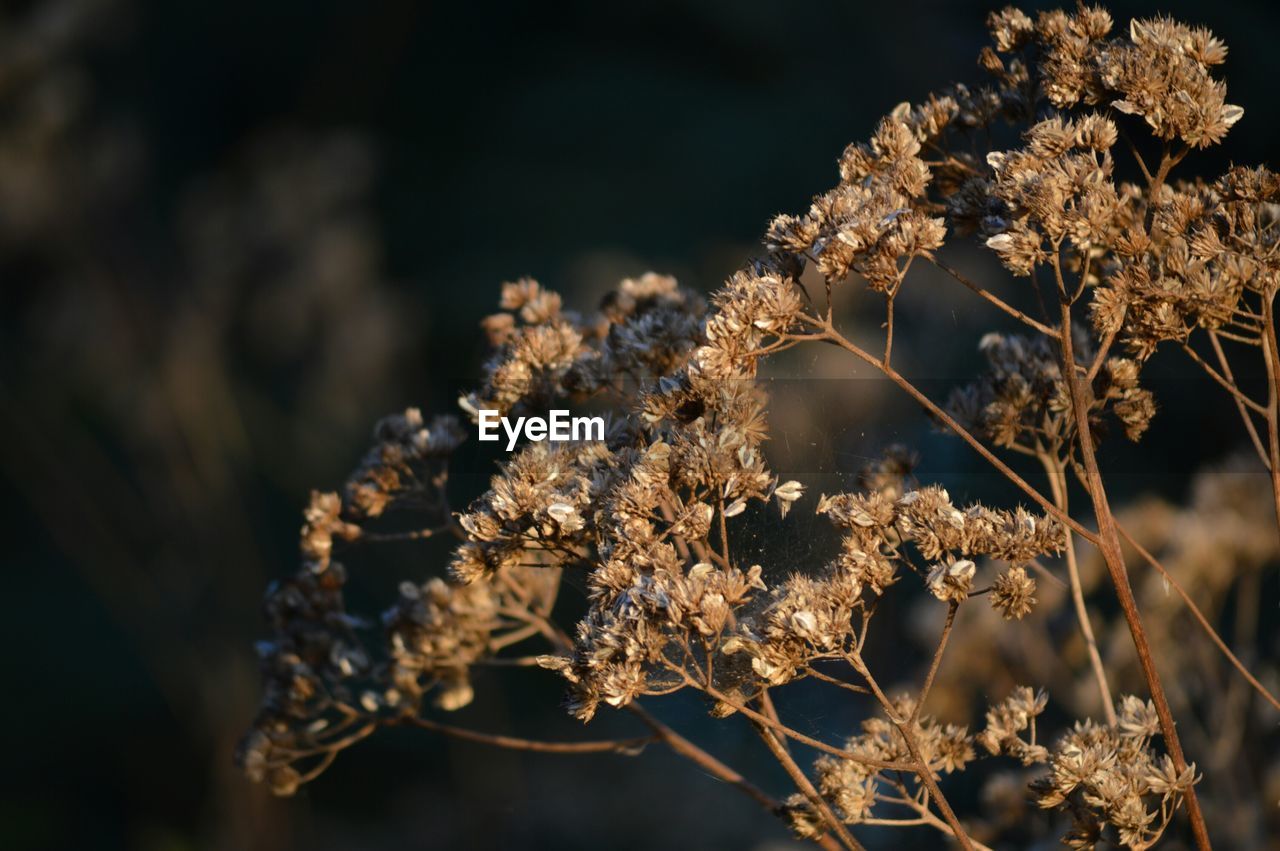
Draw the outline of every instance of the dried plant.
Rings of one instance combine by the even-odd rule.
[[[465,430],[448,416],[428,423],[415,409],[381,422],[374,447],[341,493],[315,493],[304,516],[301,570],[268,593],[269,640],[260,647],[266,690],[261,712],[239,755],[247,774],[285,795],[319,775],[341,750],[386,725],[406,725],[513,749],[634,754],[647,742],[663,743],[825,847],[860,848],[861,829],[929,827],[967,850],[1058,835],[1071,848],[1147,848],[1185,830],[1205,850],[1213,828],[1239,847],[1261,841],[1266,823],[1245,834],[1199,802],[1234,784],[1226,763],[1241,750],[1241,700],[1274,724],[1274,666],[1254,658],[1255,675],[1214,629],[1228,593],[1243,601],[1278,548],[1271,518],[1235,510],[1231,488],[1205,485],[1179,521],[1165,507],[1113,513],[1096,449],[1114,422],[1131,442],[1158,426],[1156,400],[1140,379],[1155,350],[1175,346],[1224,390],[1270,479],[1280,513],[1280,363],[1273,304],[1280,281],[1275,229],[1280,179],[1264,168],[1234,168],[1216,180],[1173,180],[1173,169],[1195,150],[1219,143],[1242,116],[1213,72],[1227,50],[1210,32],[1165,19],[1136,20],[1118,35],[1106,10],[1086,6],[1031,17],[1011,7],[990,16],[983,85],[955,85],[885,116],[868,142],[850,145],[839,161],[840,182],[802,214],[778,216],[767,229],[765,254],[744,266],[707,302],[659,274],[623,281],[594,313],[569,312],[559,295],[528,279],[503,286],[500,313],[483,321],[494,350],[481,387],[460,401],[465,413],[533,414],[585,400],[611,413],[604,441],[529,442],[501,463],[488,491],[464,512],[450,510],[447,465]],[[772,471],[763,448],[769,432],[760,363],[785,349],[832,346],[886,377],[1025,494],[1032,507],[957,503],[943,486],[916,481],[911,452],[894,447],[848,492],[817,495]],[[912,267],[927,264],[969,289],[1016,327],[981,339],[987,372],[939,402],[894,368],[894,305]],[[473,700],[472,670],[514,665],[546,668],[565,680],[568,711],[586,723],[606,707],[634,714],[649,732],[634,739],[550,742],[479,732],[427,718],[425,703],[453,711]],[[456,535],[449,577],[406,582],[384,616],[381,641],[343,605],[343,547]],[[656,699],[682,690],[702,694],[713,717],[747,722],[793,781],[795,792],[777,800],[649,712]],[[880,599],[916,586],[936,633],[918,686],[890,696],[869,663]],[[763,565],[735,550],[733,528],[771,511],[823,514],[840,543],[826,563]],[[858,730],[838,745],[801,732],[776,709],[773,693],[806,678],[858,695],[868,707]],[[975,236],[1040,305],[1037,319],[943,261],[939,250]],[[884,301],[883,347],[873,352],[842,332],[831,295],[858,280]],[[1184,685],[1200,676],[1232,686],[1225,754],[1192,710]],[[1062,698],[1010,680],[1004,636],[1049,647],[1024,667]],[[967,709],[966,694],[995,696],[980,730],[926,714],[930,698]],[[949,776],[969,770],[986,781],[982,812],[960,813],[948,798]],[[1265,402],[1244,392],[1232,363],[1257,357],[1267,377]],[[556,621],[561,587],[585,588],[582,615],[572,630]],[[1082,652],[1044,642],[1044,623],[1061,611]],[[1034,458],[1046,491],[1010,467],[1013,455]],[[1156,570],[1134,590],[1135,555]],[[1172,638],[1173,624],[1187,618],[1203,634]],[[1072,517],[1071,493],[1087,500],[1089,522]],[[1018,807],[1027,797],[1056,816],[1046,820]],[[1146,695],[1113,693],[1113,683],[1133,680]],[[1238,530],[1217,547],[1219,514]],[[1161,540],[1168,566],[1137,541]],[[1165,518],[1135,537],[1146,510]],[[1149,577],[1178,598],[1153,598]],[[807,768],[792,748],[817,753]]]

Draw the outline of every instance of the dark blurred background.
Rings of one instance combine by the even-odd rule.
[[[234,770],[231,753],[258,700],[253,643],[263,587],[294,570],[299,512],[311,487],[335,488],[363,452],[374,419],[410,404],[441,412],[476,378],[484,350],[476,322],[495,306],[498,282],[532,274],[586,308],[621,277],[658,269],[708,292],[748,256],[772,214],[799,210],[836,180],[834,162],[846,142],[868,136],[880,114],[956,79],[975,80],[988,3],[720,2],[557,3],[105,0],[0,1],[0,466],[5,578],[4,764],[0,848],[768,847],[787,843],[777,823],[691,768],[656,750],[640,758],[513,755],[416,735],[383,734],[348,754],[296,799],[273,800]],[[1222,150],[1194,157],[1187,166],[1214,175],[1229,162],[1268,162],[1280,132],[1274,80],[1280,9],[1271,3],[1112,3],[1117,21],[1161,11],[1210,27],[1228,43],[1230,100],[1247,111]],[[1230,407],[1197,403],[1206,386],[1169,381],[1151,441],[1116,455],[1121,492],[1131,479],[1178,499],[1191,473],[1242,438]],[[829,408],[828,472],[848,472],[889,439],[924,445],[926,469],[969,497],[999,488],[959,443],[931,436],[924,420],[886,389]],[[935,313],[902,332],[930,342],[928,361],[900,342],[903,368],[938,387],[976,367],[975,341],[992,319],[944,282],[909,297]],[[466,720],[483,729],[582,736],[556,706],[559,685],[532,671],[484,690]],[[694,725],[730,763],[766,768],[746,728],[705,723],[700,707],[675,700],[661,714]],[[375,588],[442,570],[443,553],[418,553],[407,562],[373,567]],[[492,466],[483,458],[457,476],[458,505],[477,493]],[[795,705],[802,727],[831,732],[823,711]],[[842,368],[813,362],[805,378],[849,378]],[[593,735],[628,732],[627,719],[601,718]]]

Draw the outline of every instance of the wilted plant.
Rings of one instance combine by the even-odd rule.
[[[386,725],[403,724],[525,751],[630,751],[659,741],[782,817],[797,834],[829,847],[859,848],[858,827],[932,827],[969,850],[1000,840],[997,817],[966,821],[947,799],[944,780],[982,758],[1037,769],[1029,793],[1040,807],[1070,816],[1066,845],[1149,848],[1185,817],[1198,848],[1210,848],[1209,823],[1196,790],[1202,774],[1185,751],[1126,564],[1125,540],[1155,568],[1248,686],[1279,710],[1273,693],[1235,656],[1191,597],[1113,514],[1095,448],[1113,422],[1134,442],[1152,426],[1156,399],[1141,383],[1143,364],[1161,345],[1175,345],[1228,394],[1280,500],[1280,364],[1273,304],[1280,277],[1276,230],[1280,179],[1264,168],[1234,168],[1217,180],[1173,180],[1173,169],[1196,149],[1218,143],[1243,115],[1211,72],[1227,51],[1209,32],[1164,19],[1136,20],[1119,36],[1100,7],[1026,15],[1012,7],[991,16],[983,86],[956,85],[884,117],[868,144],[851,144],[840,159],[840,182],[800,216],[781,215],[767,228],[766,253],[732,276],[709,303],[658,274],[622,282],[596,313],[569,312],[557,294],[528,279],[502,287],[501,313],[483,322],[494,351],[483,386],[460,401],[465,412],[535,413],[589,397],[612,413],[604,442],[529,443],[503,462],[483,498],[454,514],[446,496],[448,458],[464,437],[457,422],[408,411],[378,425],[376,445],[341,493],[314,493],[302,533],[302,570],[268,594],[271,637],[261,648],[267,695],[240,755],[247,773],[285,795],[319,774],[340,750]],[[863,473],[858,491],[810,498],[802,481],[781,481],[765,461],[767,397],[756,376],[763,358],[812,343],[836,347],[883,374],[1027,495],[1035,510],[958,504],[942,486],[915,481],[911,453],[897,447]],[[1064,732],[1043,729],[1049,696],[1028,686],[1008,688],[978,730],[939,721],[924,711],[953,645],[965,646],[965,614],[983,598],[1016,631],[1047,591],[1068,605],[1085,646],[1099,720],[1083,719]],[[1019,326],[981,339],[989,371],[945,401],[933,400],[893,366],[895,302],[914,264],[934,265]],[[634,713],[650,731],[639,739],[554,743],[480,733],[423,717],[424,702],[452,711],[472,700],[471,670],[489,664],[542,666],[565,678],[569,712],[587,722],[605,706]],[[450,578],[406,583],[383,617],[384,645],[374,654],[344,604],[340,546],[455,534]],[[715,717],[742,716],[793,780],[796,793],[778,801],[650,713],[641,701],[686,690],[702,693]],[[944,615],[926,673],[912,694],[889,695],[867,661],[878,601],[904,577],[914,577]],[[734,552],[732,530],[756,503],[823,514],[840,536],[839,553],[826,564],[761,566]],[[807,677],[864,696],[873,712],[842,745],[801,733],[779,715],[771,693]],[[1149,698],[1113,693],[1083,568],[1098,552]],[[975,235],[1037,296],[1038,319],[940,259],[947,237]],[[872,352],[841,332],[831,293],[857,277],[885,301],[883,348]],[[571,630],[552,616],[566,572],[581,575],[586,611]],[[1232,359],[1261,358],[1268,399],[1254,400],[1236,383]],[[1044,472],[1047,493],[1014,472],[998,452],[1034,457]],[[1089,499],[1092,524],[1073,519],[1067,498],[1074,487]],[[404,510],[426,519],[410,530],[386,518]],[[1133,166],[1140,182],[1118,180],[1116,157]],[[1006,124],[1022,134],[1011,148],[995,146]],[[819,752],[808,772],[790,748]],[[1075,662],[1051,655],[1042,665],[1070,669]],[[542,649],[515,657],[508,650],[529,642]]]

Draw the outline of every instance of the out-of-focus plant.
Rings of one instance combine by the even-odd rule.
[[[0,343],[0,470],[122,634],[173,719],[168,747],[189,757],[207,805],[200,828],[210,847],[271,847],[284,831],[287,813],[263,812],[224,756],[240,733],[236,717],[254,705],[254,670],[237,651],[269,558],[249,511],[264,477],[297,488],[297,466],[262,445],[300,445],[308,458],[359,437],[367,408],[387,404],[395,357],[405,340],[403,304],[382,267],[382,244],[371,214],[376,159],[366,137],[346,132],[262,134],[198,181],[175,185],[173,228],[154,226],[147,214],[154,151],[140,120],[108,95],[93,63],[129,39],[132,4],[115,0],[54,0],[12,4],[0,11],[0,264],[6,306]],[[154,812],[121,817],[141,832]],[[138,800],[153,794],[149,776],[132,792]],[[59,726],[67,720],[52,714],[38,721]],[[280,398],[286,376],[293,398]],[[59,672],[59,688],[76,680]]]
[[[1185,827],[1202,850],[1224,820],[1199,802],[1238,782],[1221,754],[1239,754],[1244,704],[1280,710],[1270,689],[1214,629],[1229,588],[1244,614],[1250,579],[1276,552],[1271,520],[1223,508],[1236,497],[1206,484],[1157,559],[1130,530],[1142,517],[1112,510],[1096,446],[1114,430],[1135,442],[1153,425],[1157,402],[1141,381],[1144,364],[1158,347],[1178,347],[1227,394],[1280,498],[1280,371],[1273,306],[1280,273],[1275,226],[1280,179],[1264,168],[1234,168],[1217,180],[1174,180],[1173,169],[1195,150],[1219,142],[1242,115],[1212,72],[1227,50],[1210,32],[1165,19],[1136,20],[1118,35],[1106,10],[1085,7],[1030,17],[1012,7],[991,16],[983,86],[956,85],[886,115],[869,142],[850,145],[840,160],[840,183],[799,216],[781,215],[768,228],[765,254],[734,274],[707,304],[666,276],[625,280],[594,313],[569,312],[557,294],[528,279],[503,286],[501,312],[483,323],[495,351],[482,386],[460,401],[466,413],[532,414],[586,398],[612,412],[604,442],[529,443],[503,462],[486,495],[456,514],[447,501],[448,458],[464,437],[458,422],[409,410],[378,425],[375,445],[341,493],[314,493],[301,535],[302,569],[267,594],[270,635],[260,648],[267,693],[239,755],[247,774],[288,795],[323,771],[342,749],[388,725],[407,725],[510,748],[552,752],[634,751],[659,741],[778,815],[798,834],[827,847],[859,848],[862,829],[926,827],[971,850],[1057,831],[1068,846],[1147,848]],[[1021,490],[1034,509],[958,503],[943,487],[915,480],[909,451],[896,449],[863,473],[859,490],[811,497],[801,480],[782,481],[765,460],[768,400],[757,371],[764,358],[796,347],[831,346],[881,373]],[[894,366],[895,302],[912,268],[929,264],[969,289],[1014,328],[981,339],[988,371],[944,401],[931,398]],[[482,666],[540,666],[564,677],[569,711],[585,723],[606,707],[635,714],[648,733],[632,739],[559,742],[519,739],[450,725],[427,716],[426,704],[454,711],[473,699],[472,672]],[[344,606],[344,551],[364,544],[456,535],[449,577],[406,582],[382,618],[382,640]],[[779,801],[650,712],[661,696],[700,692],[714,717],[745,719],[795,784]],[[881,600],[917,584],[938,625],[926,670],[910,693],[890,695],[868,661]],[[832,523],[840,548],[826,564],[759,565],[735,549],[733,532],[772,506],[781,513],[814,510]],[[772,694],[806,678],[864,698],[870,713],[843,743],[804,734],[778,712]],[[948,238],[975,236],[1036,296],[1040,312],[1020,310],[940,257]],[[1007,772],[988,785],[984,811],[964,812],[950,801],[951,776],[991,762],[1032,777],[1029,795],[1052,819],[1007,814],[1027,793],[1010,792]],[[884,301],[883,345],[869,350],[842,331],[831,293],[857,277]],[[1088,681],[1087,697],[1071,686],[1059,713],[1085,718],[1059,730],[1047,693],[1001,676],[999,635],[1036,643],[1035,686]],[[982,720],[961,727],[925,711],[943,683],[997,698]],[[1034,617],[1038,600],[1068,614],[1083,653],[1044,641]],[[1266,400],[1249,397],[1234,379],[1233,359],[1259,358],[1268,379]],[[1190,691],[1200,659],[1212,659],[1209,688],[1229,687],[1233,709]],[[561,588],[585,587],[584,614],[572,628],[557,621]],[[1113,622],[1146,696],[1112,690],[1122,651]],[[1212,581],[1199,581],[1189,566],[1205,546],[1222,556]],[[1214,547],[1218,511],[1247,527],[1228,547]],[[1044,479],[1037,487],[1003,457],[1032,457]],[[1176,605],[1154,596],[1146,576],[1177,592]],[[1117,179],[1117,157],[1131,164],[1140,182]],[[1073,493],[1088,505],[1088,523],[1071,515]],[[1171,624],[1184,618],[1199,633],[1178,639]],[[1007,124],[1022,134],[1015,145],[996,145]],[[802,747],[819,754],[808,770],[792,749]],[[1267,824],[1230,842],[1257,843]],[[1145,568],[1136,594],[1130,569]],[[1224,712],[1205,724],[1187,716]]]

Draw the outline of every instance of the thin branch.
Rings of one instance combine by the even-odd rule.
[[[914,771],[913,764],[882,760],[853,753],[830,745],[799,732],[758,712],[709,685],[696,681],[681,668],[673,668],[674,672],[682,674],[690,686],[702,691],[716,700],[726,704],[752,721],[762,724],[793,740],[827,754],[883,770],[899,770]]]
[[[1183,601],[1205,633],[1244,678],[1273,708],[1280,710],[1280,700],[1265,688],[1231,650],[1182,586],[1161,563],[1126,530],[1117,523],[1117,529],[1121,537],[1152,567],[1157,570]]]
[[[846,682],[838,678],[823,673],[810,666],[804,669],[805,674],[827,683],[859,694],[870,694],[869,690],[851,683]]]
[[[1091,383],[1095,378],[1106,358],[1117,336],[1122,323],[1116,323],[1112,329],[1108,331],[1101,344],[1092,364],[1089,368],[1085,379]]]
[[[1180,151],[1171,153],[1171,145],[1166,141],[1163,148],[1161,161],[1157,171],[1148,181],[1148,207],[1146,215],[1146,227],[1150,229],[1155,213],[1158,199],[1166,179],[1171,171],[1190,151],[1190,146],[1184,146]]]
[[[1280,531],[1280,344],[1277,340],[1273,298],[1263,298],[1263,307],[1265,319],[1264,357],[1268,382],[1268,401],[1266,417],[1268,432],[1268,455],[1270,462],[1269,466],[1278,531]]]
[[[749,782],[741,775],[684,737],[652,715],[637,702],[633,701],[626,708],[637,716],[658,738],[679,755],[689,760],[712,776],[735,787],[769,811],[776,812],[781,807],[779,802]]]
[[[1123,136],[1130,149],[1135,160],[1148,184],[1152,183],[1153,177],[1145,162],[1137,148],[1128,135],[1128,134],[1121,130]]]
[[[507,633],[491,638],[488,643],[488,649],[492,654],[504,648],[520,642],[541,632],[541,627],[535,623],[529,623],[524,626]],[[514,664],[515,660],[505,659],[491,659],[487,662],[501,664]]]
[[[1078,624],[1086,643],[1091,665],[1098,687],[1104,713],[1109,724],[1114,726],[1116,722],[1114,703],[1104,667],[1084,598],[1072,533],[1066,531],[1065,551],[1071,594]],[[1061,458],[1042,453],[1041,459],[1055,499],[1064,512],[1069,511],[1068,490]]]
[[[890,365],[894,334],[894,306],[896,291],[896,287],[895,290],[886,294],[886,334],[883,361],[886,367]]]
[[[437,722],[411,715],[404,715],[396,719],[397,723],[407,724],[458,739],[514,750],[544,753],[576,754],[589,753],[615,753],[634,755],[647,744],[658,740],[659,736],[651,736],[627,739],[572,742],[557,742],[533,740],[497,734],[490,734]]]
[[[1261,339],[1257,337],[1248,337],[1230,332],[1226,331],[1222,328],[1219,328],[1214,331],[1220,337],[1244,345],[1259,347],[1263,345]]]
[[[761,688],[758,698],[761,708],[767,716],[773,720],[776,724],[781,725],[781,719],[774,703],[769,693],[769,688],[766,686]],[[785,738],[778,744],[789,753],[791,751]]]
[[[1271,470],[1271,464],[1269,456],[1263,445],[1256,427],[1244,404],[1238,399],[1233,399],[1238,411],[1260,460],[1267,469]],[[1208,335],[1225,377],[1234,384],[1235,380],[1229,361],[1219,339],[1214,331],[1210,330]]]
[[[1088,542],[1098,545],[1098,537],[1068,515],[1060,511],[1055,504],[1028,483],[986,447],[971,433],[893,368],[884,366],[880,360],[847,339],[827,321],[805,316],[803,320],[826,331],[822,336],[825,341],[844,349],[875,368],[896,384],[930,413],[969,445],[1008,480],[1049,513]]]
[[[890,721],[898,729],[915,764],[911,769],[928,790],[950,828],[950,832],[965,851],[975,851],[973,843],[940,789],[930,767],[923,757],[912,728],[914,721],[898,718],[892,703],[882,690],[859,655],[851,654],[846,657],[868,684]]]
[[[1039,576],[1059,588],[1066,589],[1070,587],[1068,582],[1065,582],[1057,576],[1053,574],[1050,570],[1038,561],[1033,559],[1027,564],[1036,571]]]
[[[1242,392],[1233,382],[1226,379],[1200,356],[1193,348],[1184,341],[1181,345],[1183,349],[1192,360],[1201,367],[1204,372],[1230,394],[1238,405],[1243,405],[1265,416],[1268,409]]]
[[[918,818],[912,819],[903,819],[873,818],[861,820],[858,824],[892,826],[910,826],[919,825],[932,827],[949,836],[952,832],[950,826],[936,816],[923,805],[905,798],[899,799],[883,796],[877,796],[880,800],[905,806],[919,814]],[[976,851],[993,851],[990,847],[970,837]]]
[[[753,724],[754,728],[761,739],[786,772],[801,793],[820,816],[830,830],[834,832],[844,847],[858,851],[866,850],[849,832],[830,806],[813,785],[771,730],[760,724]]]
[[[439,527],[405,531],[401,532],[371,532],[361,529],[360,533],[353,539],[363,542],[377,543],[398,542],[429,539],[443,532],[449,531],[453,528],[453,524],[446,524]]]
[[[959,272],[933,257],[927,257],[935,266],[975,293],[1007,314],[1042,334],[1049,337],[1055,337],[1053,330],[1005,302],[984,288],[973,282]]]
[[[908,723],[913,724],[918,720],[937,674],[945,650],[954,625],[959,603],[953,601],[949,606],[944,625],[940,638],[932,658],[931,664],[910,719]]]

